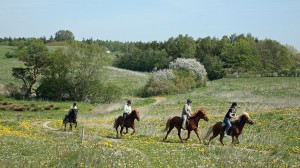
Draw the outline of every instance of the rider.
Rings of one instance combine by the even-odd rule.
[[[75,102],[74,102],[72,106],[70,108],[67,115],[68,117],[73,109],[78,109]]]
[[[228,135],[228,131],[232,125],[231,124],[230,119],[234,119],[236,118],[236,114],[237,104],[235,101],[234,104],[233,102],[230,108],[226,114],[224,118],[224,122],[226,126],[224,134],[224,136],[227,136]]]
[[[187,102],[184,106],[182,112],[183,123],[182,124],[182,129],[185,130],[186,128],[186,123],[189,121],[187,120],[190,115],[191,117],[192,112],[191,105],[192,101],[191,99],[187,99]]]
[[[132,102],[129,100],[128,100],[126,105],[124,105],[124,110],[122,120],[122,125],[124,126],[125,119],[126,119],[131,112],[131,106]]]

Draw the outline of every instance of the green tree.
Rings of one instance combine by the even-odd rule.
[[[64,41],[73,40],[75,39],[74,35],[71,31],[67,30],[59,30],[59,31],[55,33],[55,38],[53,38],[57,41]]]
[[[191,37],[187,35],[183,36],[184,35],[179,35],[178,37],[174,38],[169,38],[169,39],[166,43],[166,50],[169,55],[173,57],[173,59],[180,58],[194,58],[195,52],[195,40]]]
[[[43,77],[38,88],[37,89],[37,94],[38,98],[46,99],[51,100],[60,100],[67,99],[70,97],[70,93],[73,87],[71,84],[68,74],[69,74],[69,67],[72,65],[68,58],[65,54],[65,50],[63,48],[59,48],[52,53],[50,54],[49,61],[49,66],[43,70]]]
[[[165,50],[155,50],[151,48],[150,48],[143,50],[139,48],[135,47],[132,52],[129,52],[118,58],[115,63],[118,67],[132,70],[141,71],[151,71],[154,69],[161,69],[166,68],[171,60],[171,57],[167,54]]]
[[[72,64],[68,67],[69,73],[69,79],[73,87],[73,89],[70,94],[71,98],[75,100],[84,100],[89,97],[91,89],[90,88],[94,87],[93,85],[97,84],[101,74],[102,67],[105,65],[109,65],[111,61],[105,53],[105,49],[104,48],[94,44],[90,44],[90,45],[82,43],[75,43],[74,41],[68,49],[66,53],[67,60]]]
[[[28,99],[32,93],[32,89],[34,84],[36,83],[38,78],[41,74],[43,68],[45,68],[48,64],[49,53],[47,48],[43,43],[43,42],[36,40],[37,41],[32,41],[30,45],[26,48],[20,49],[22,50],[18,52],[19,56],[19,60],[23,62],[25,66],[26,67],[17,67],[19,68],[14,67],[12,70],[12,75],[16,78],[21,79],[23,83],[22,89],[24,92],[24,99]]]

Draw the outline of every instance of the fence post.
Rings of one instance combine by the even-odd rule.
[[[84,140],[84,133],[85,135],[84,126],[82,129],[82,143]]]

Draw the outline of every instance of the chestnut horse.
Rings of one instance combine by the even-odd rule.
[[[125,120],[124,123],[124,125],[122,125],[122,116],[119,116],[116,120],[115,118],[114,127],[115,128],[117,133],[117,138],[118,136],[118,127],[121,126],[120,133],[122,138],[122,134],[124,127],[126,128],[126,132],[123,134],[127,134],[128,132],[128,128],[132,128],[133,130],[134,131],[130,134],[133,135],[135,132],[135,126],[134,121],[136,118],[139,122],[140,120],[140,112],[137,110],[133,110],[128,116]]]
[[[75,129],[77,126],[77,117],[78,109],[71,109],[71,111],[69,115],[65,115],[64,120],[63,118],[64,130],[66,130],[66,124],[69,123],[70,123],[70,130],[72,130],[72,123],[75,123]]]
[[[240,143],[238,136],[242,134],[242,132],[243,128],[246,123],[253,125],[255,123],[250,117],[248,113],[245,112],[241,114],[229,130],[228,133],[232,138],[232,144],[234,144],[234,138],[235,136],[237,140],[237,144]],[[224,138],[225,124],[222,122],[217,122],[216,124],[210,127],[204,139],[207,139],[209,135],[213,132],[213,136],[211,136],[209,141],[208,144],[209,145],[212,140],[220,134],[220,139],[219,139],[222,145],[224,146],[223,139]]]
[[[209,120],[205,111],[202,107],[201,109],[196,112],[189,117],[187,126],[188,134],[187,138],[184,140],[188,140],[190,138],[190,134],[192,130],[195,132],[200,142],[201,143],[202,143],[198,132],[198,123],[200,120],[201,119],[205,119],[203,120],[207,121]],[[183,119],[181,117],[177,116],[176,116],[172,118],[169,118],[166,124],[165,132],[166,131],[168,132],[163,140],[164,141],[166,140],[168,135],[174,127],[176,127],[178,131],[178,135],[181,142],[182,144],[183,142],[183,141],[181,137],[181,131]]]

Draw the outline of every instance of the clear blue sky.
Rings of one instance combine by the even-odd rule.
[[[84,38],[89,38],[105,40],[134,41],[164,41],[171,37],[176,37],[180,34],[187,34],[195,39],[210,36],[220,38],[224,35],[250,33],[259,39],[269,38],[278,41],[283,44],[289,44],[300,50],[300,0],[0,0],[0,37],[38,37],[45,36],[48,38],[59,30],[69,30],[73,32],[77,40],[81,40]]]

